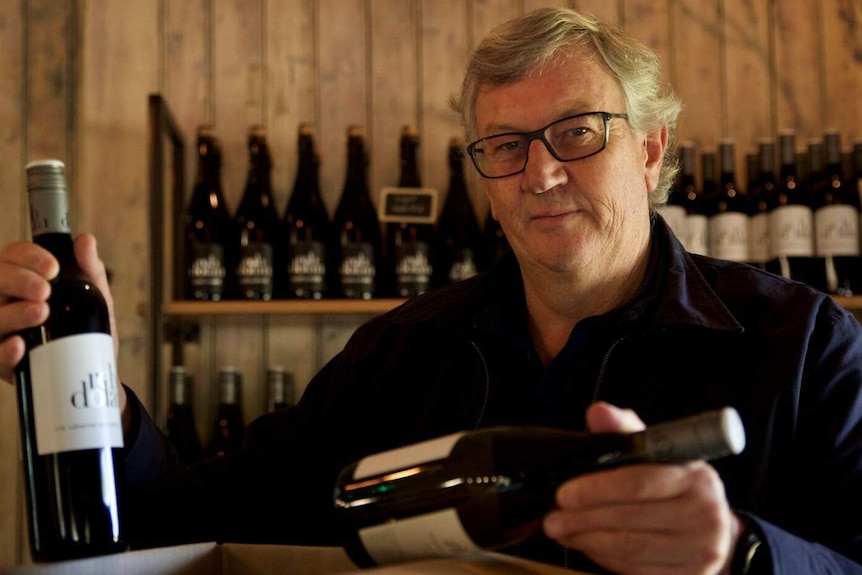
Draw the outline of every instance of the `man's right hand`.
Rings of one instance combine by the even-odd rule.
[[[27,242],[16,242],[7,245],[0,250],[0,378],[10,382],[14,382],[14,368],[24,356],[25,346],[23,339],[15,333],[26,328],[37,326],[45,322],[49,313],[47,301],[51,291],[50,281],[59,273],[59,264],[52,254],[35,244]],[[107,303],[116,355],[118,345],[112,299],[104,266],[97,253],[95,238],[89,234],[82,234],[74,239],[75,255],[81,269],[102,293]]]

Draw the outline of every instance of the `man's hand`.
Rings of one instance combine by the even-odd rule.
[[[51,291],[50,281],[59,273],[59,264],[52,254],[35,244],[27,242],[15,242],[0,249],[0,378],[9,382],[14,382],[14,368],[22,359],[26,350],[24,342],[17,332],[24,329],[37,326],[45,322],[49,313],[47,301]],[[98,255],[95,238],[89,234],[82,234],[74,239],[75,256],[83,272],[101,292],[107,304],[115,354],[118,350],[118,342],[112,298],[104,265]],[[123,387],[119,386],[120,399],[125,421],[126,396]]]
[[[563,545],[582,551],[594,561],[617,573],[628,575],[716,575],[729,573],[730,560],[741,532],[741,523],[729,508],[723,485],[715,469],[703,461],[683,465],[635,465],[583,475],[565,482],[557,491],[557,508],[546,516],[544,526],[546,534]],[[587,411],[587,422],[591,432],[632,432],[645,428],[635,413],[598,402]]]

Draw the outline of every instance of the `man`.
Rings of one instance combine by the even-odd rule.
[[[511,552],[577,568],[601,567],[623,574],[862,573],[862,417],[862,331],[854,318],[821,293],[743,265],[688,255],[653,209],[663,202],[676,167],[666,157],[679,108],[676,98],[659,93],[659,65],[652,52],[622,32],[568,10],[535,11],[494,30],[471,58],[458,106],[465,119],[471,155],[493,209],[512,247],[512,253],[487,274],[417,298],[359,328],[344,350],[316,375],[296,409],[252,422],[247,446],[240,455],[208,461],[186,474],[176,471],[162,439],[131,392],[124,406],[127,435],[126,474],[133,494],[130,526],[135,541],[150,543],[203,539],[297,542],[339,542],[331,507],[333,477],[345,465],[368,454],[465,429],[501,424],[540,424],[595,431],[631,431],[648,424],[727,405],[737,407],[746,425],[749,445],[743,455],[709,464],[631,466],[570,479],[557,490],[557,508],[545,517],[543,534],[523,543]],[[48,284],[57,264],[30,244],[12,244],[0,252],[0,320],[2,375],[8,379],[24,348],[12,331],[43,321]],[[92,239],[85,235],[76,243],[83,268],[108,290]]]

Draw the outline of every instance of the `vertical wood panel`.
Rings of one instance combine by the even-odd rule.
[[[842,134],[842,141],[846,144],[856,138],[862,137],[862,2],[850,0],[822,0],[823,4],[824,84],[825,91],[824,98],[827,103],[823,129],[839,129]]]
[[[693,140],[701,149],[715,146],[720,136],[722,97],[721,63],[719,37],[721,32],[716,0],[679,0],[671,4],[672,29],[675,72],[671,73],[676,82],[676,89],[684,104],[684,110],[680,117],[679,140]]]
[[[23,32],[25,25],[22,15],[22,2],[0,2],[0,76],[3,80],[0,84],[0,245],[25,239],[27,235],[27,215],[25,198],[24,167],[25,162],[23,121],[24,115],[24,71]],[[20,561],[25,529],[22,512],[23,506],[22,478],[23,468],[20,449],[15,388],[0,381],[0,457],[8,463],[0,467],[0,564],[10,564]]]
[[[722,136],[732,138],[735,142],[735,164],[738,172],[737,183],[742,185],[744,181],[745,155],[747,151],[756,148],[758,140],[774,135],[774,130],[770,106],[771,82],[768,25],[768,0],[723,0],[723,32],[724,68],[726,91],[726,102],[723,108],[726,112],[722,120]]]
[[[274,157],[273,183],[279,215],[283,213],[291,192],[298,165],[297,129],[301,122],[319,123],[316,93],[317,83],[315,41],[315,8],[313,0],[301,0],[294,2],[268,0],[265,5],[266,67],[266,80],[265,87],[269,131]],[[277,316],[269,319],[265,337],[266,352],[269,365],[282,365],[293,373],[301,389],[318,366],[314,359],[317,355],[316,322],[309,317]]]
[[[806,139],[820,135],[822,130],[822,116],[823,96],[821,86],[822,72],[820,54],[821,2],[796,2],[781,0],[773,3],[774,8],[775,64],[777,89],[776,100],[777,129],[794,128],[797,134],[797,145],[802,145]]]
[[[656,53],[662,63],[662,77],[665,84],[672,85],[671,75],[673,60],[671,45],[669,11],[669,0],[624,0],[620,24],[629,32],[646,44]]]
[[[603,21],[612,24],[619,24],[621,19],[619,0],[576,0],[574,6],[577,10],[591,14]]]
[[[464,2],[457,0],[422,0],[423,21],[422,36],[422,98],[423,118],[422,129],[424,141],[421,154],[425,175],[425,185],[439,190],[443,200],[448,186],[449,173],[447,156],[448,144],[453,136],[460,136],[464,133],[459,118],[449,105],[450,96],[459,92],[468,50],[467,14]]]
[[[367,106],[368,100],[366,79],[367,73],[367,52],[366,35],[367,19],[366,4],[364,0],[319,0],[318,34],[319,50],[319,100],[320,114],[321,187],[331,215],[333,215],[343,187],[346,167],[346,130],[349,125],[357,124],[368,128]]]
[[[185,139],[186,170],[184,206],[188,205],[197,167],[197,155],[196,134],[200,124],[214,124],[212,93],[213,88],[211,46],[212,7],[210,0],[195,0],[187,2],[164,2],[164,37],[160,39],[164,46],[165,58],[161,72],[164,78],[163,92],[169,108]],[[208,344],[212,339],[203,335],[200,342],[183,345],[183,363],[193,377],[193,401],[199,426],[209,403],[210,391],[207,383],[210,378],[209,363],[213,350]],[[155,375],[163,389],[167,390],[172,350],[168,349],[163,364],[166,372]],[[169,394],[163,393],[162,413],[166,413]],[[170,240],[165,239],[166,253],[172,253]],[[165,208],[170,212],[172,206],[170,201],[165,201]],[[216,135],[220,137],[219,126],[213,125]],[[165,293],[171,295],[171,291],[166,285]],[[180,279],[167,277],[168,282]],[[170,230],[170,233],[180,233],[180,230]],[[165,221],[174,221],[168,216]]]
[[[212,47],[215,75],[214,80],[214,115],[223,143],[223,181],[228,202],[234,214],[244,190],[249,162],[247,143],[249,127],[255,124],[267,124],[264,84],[264,36],[261,0],[220,0],[213,2],[214,13]],[[215,336],[215,352],[211,358],[209,390],[210,405],[204,416],[210,421],[214,415],[218,397],[218,387],[214,384],[218,368],[227,365],[235,366],[243,376],[243,411],[246,423],[260,411],[256,407],[256,398],[263,390],[266,364],[264,322],[260,316],[226,318],[218,321]]]
[[[146,364],[147,322],[141,311],[148,304],[148,259],[150,251],[146,221],[148,179],[146,145],[147,94],[157,90],[158,46],[158,3],[153,0],[128,4],[104,0],[85,0],[83,16],[82,70],[80,92],[80,169],[77,177],[82,229],[91,230],[99,240],[100,255],[114,274],[112,288],[120,340],[119,367],[121,379],[130,386],[148,403],[151,382],[147,378],[149,368]]]

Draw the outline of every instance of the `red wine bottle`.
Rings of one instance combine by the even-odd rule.
[[[228,244],[230,240],[231,219],[224,200],[221,181],[221,151],[217,140],[209,126],[201,126],[198,131],[197,141],[198,157],[197,174],[185,221],[185,252],[186,260],[185,295],[186,299],[218,301],[225,296]]]
[[[171,368],[169,376],[169,403],[166,420],[166,434],[169,441],[174,447],[180,459],[184,464],[189,465],[199,461],[203,455],[203,448],[197,432],[192,401],[193,379],[184,366],[176,365]]]
[[[377,272],[380,268],[381,248],[381,231],[378,217],[370,197],[367,175],[368,160],[362,127],[352,125],[348,130],[348,164],[344,188],[333,218],[333,238],[330,251],[337,279],[333,283],[338,286],[337,292],[340,297],[355,299],[370,299],[377,296]]]
[[[245,189],[236,213],[236,221],[238,230],[237,247],[238,251],[236,273],[238,295],[239,299],[268,300],[273,298],[274,284],[274,247],[279,220],[273,201],[271,191],[271,173],[272,163],[264,129],[261,125],[250,128],[248,140],[249,165]]]
[[[334,492],[334,507],[348,529],[347,552],[360,567],[497,549],[515,544],[538,531],[543,516],[552,508],[556,489],[566,479],[589,472],[642,462],[679,463],[697,459],[712,459],[741,452],[745,443],[744,429],[737,413],[731,407],[653,426],[633,434],[589,434],[545,427],[513,426],[494,427],[449,435],[367,457],[341,470]]]
[[[330,232],[330,221],[321,195],[319,181],[319,158],[315,147],[313,126],[304,122],[299,128],[298,145],[299,164],[293,190],[282,221],[283,238],[282,245],[285,249],[284,273],[285,295],[290,298],[311,299],[322,299],[326,291],[327,268],[326,246]]]
[[[121,510],[117,476],[123,444],[123,438],[114,347],[110,331],[108,308],[100,291],[80,270],[74,254],[69,222],[64,163],[54,160],[31,162],[26,169],[33,241],[53,254],[60,263],[60,273],[51,282],[50,315],[43,325],[22,332],[28,350],[15,370],[23,455],[31,550],[35,561],[50,561],[117,552],[126,549],[120,525]]]
[[[725,139],[720,142],[719,149],[720,177],[711,194],[707,199],[710,207],[709,224],[709,255],[716,258],[739,262],[748,262],[748,233],[749,221],[747,201],[736,181],[734,146],[732,141]]]
[[[860,293],[862,289],[860,273],[862,266],[860,258],[860,198],[856,188],[848,184],[844,176],[840,133],[835,131],[827,131],[824,138],[825,150],[825,166],[821,177],[812,182],[815,206],[814,216],[815,236],[815,252],[824,268],[826,280],[826,291],[834,295],[849,296]]]
[[[437,224],[436,243],[434,250],[434,284],[440,286],[461,281],[477,274],[481,247],[481,233],[474,207],[469,197],[463,168],[464,156],[464,141],[458,137],[449,141],[448,154],[450,179],[447,196]]]
[[[683,204],[686,210],[685,236],[682,243],[688,252],[703,255],[708,254],[708,219],[706,213],[706,201],[701,188],[697,186],[695,173],[696,165],[696,147],[692,142],[681,144],[680,151],[680,183],[683,193]],[[711,160],[714,162],[714,155]]]
[[[769,203],[776,189],[775,168],[775,148],[774,143],[770,138],[759,141],[757,156],[758,160],[756,183],[748,193],[749,209],[749,260],[752,265],[764,269],[766,263],[770,258],[769,215]]]
[[[433,239],[433,224],[396,221],[387,223],[386,229],[388,270],[386,275],[391,278],[393,286],[391,293],[396,297],[412,297],[423,293],[428,290],[433,272],[431,264],[432,260],[431,247]],[[416,128],[410,125],[403,127],[400,142],[400,172],[398,188],[422,188],[418,160],[419,137]]]
[[[207,457],[231,454],[239,452],[243,446],[245,427],[242,412],[242,378],[237,369],[232,366],[226,366],[219,369],[218,376],[218,391],[219,395],[218,406],[211,437],[205,453]]]
[[[271,366],[267,371],[267,398],[266,411],[267,413],[287,408],[294,404],[294,378],[292,372],[287,371],[283,366]]]

